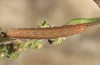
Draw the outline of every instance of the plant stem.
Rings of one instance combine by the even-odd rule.
[[[94,1],[100,8],[100,0],[94,0]]]

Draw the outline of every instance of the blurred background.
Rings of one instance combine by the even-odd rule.
[[[0,26],[2,29],[2,31],[6,31],[13,28],[27,28],[36,27],[36,26],[40,21],[45,20],[51,25],[54,26],[59,26],[63,25],[69,20],[75,18],[86,18],[99,17],[100,15],[100,8],[92,1],[94,0],[0,0]],[[55,45],[50,45],[46,40],[44,41],[43,46],[40,50],[27,49],[25,52],[21,53],[18,59],[13,61],[11,61],[7,59],[0,60],[0,65],[100,65],[100,26],[96,26],[94,27],[88,28],[86,31],[80,34],[67,37],[67,38],[62,44],[54,46]]]

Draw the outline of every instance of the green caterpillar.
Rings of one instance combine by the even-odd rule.
[[[77,18],[69,20],[66,24],[69,25],[78,24],[82,24],[87,23],[100,21],[100,17],[96,17],[98,18]]]

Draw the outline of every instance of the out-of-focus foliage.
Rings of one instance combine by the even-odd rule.
[[[26,48],[40,49],[42,45],[42,43],[41,45],[42,41],[34,39],[30,40],[32,39],[25,40],[27,41],[21,41],[20,39],[18,40],[13,41],[13,43],[5,45],[5,44],[0,45],[0,57],[2,58],[6,57],[11,60],[13,60],[17,59],[20,53],[26,50]]]

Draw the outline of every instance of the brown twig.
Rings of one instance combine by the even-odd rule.
[[[72,35],[81,33],[82,32],[86,29],[91,26],[100,24],[100,22],[95,22],[93,23],[88,23],[82,24],[70,25],[66,25],[59,27],[45,28],[31,28],[27,29],[29,28],[19,29],[14,29],[7,31],[7,36],[13,38],[19,38],[28,39],[26,38],[31,39],[48,39],[52,38],[65,37]]]
[[[94,0],[94,1],[100,8],[100,0]]]
[[[0,45],[4,45],[3,44],[5,45],[10,44],[14,41],[8,41],[0,43]]]

